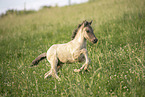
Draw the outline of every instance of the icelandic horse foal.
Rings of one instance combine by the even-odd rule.
[[[34,60],[33,59],[31,67],[32,66],[37,65],[42,59],[47,58],[47,59],[51,65],[51,70],[46,73],[44,78],[46,78],[52,76],[59,80],[62,80],[58,77],[57,72],[60,69],[64,63],[72,63],[77,61],[81,62],[85,61],[84,65],[79,69],[74,69],[74,72],[80,72],[84,67],[84,70],[87,70],[88,65],[90,60],[89,61],[88,54],[86,46],[86,40],[88,40],[92,42],[93,43],[97,43],[97,41],[98,41],[93,32],[93,30],[91,26],[92,22],[93,21],[89,22],[85,20],[83,23],[79,24],[77,29],[75,30],[73,34],[72,39],[70,42],[63,44],[55,44],[50,47],[47,52],[40,55]]]

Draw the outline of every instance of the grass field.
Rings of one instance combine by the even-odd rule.
[[[145,97],[145,39],[145,0],[96,0],[96,1],[78,5],[68,6],[60,8],[56,7],[54,8],[44,9],[39,11],[35,13],[24,15],[10,15],[0,18],[0,96],[16,97],[20,96],[25,97],[38,96],[42,97],[49,96],[57,97],[61,96],[68,97],[90,97],[88,96],[97,97],[109,97],[107,96],[124,97],[128,96],[131,97]],[[47,51],[47,50],[51,45],[59,43],[65,43],[71,40],[72,31],[76,28],[78,24],[85,20],[94,20],[92,25],[95,34],[99,41],[98,44],[93,44],[89,42],[87,45],[89,56],[92,62],[89,66],[89,72],[82,71],[81,73],[74,73],[73,70],[82,66],[83,63],[65,64],[58,74],[62,81],[58,81],[54,78],[44,79],[44,75],[50,68],[50,64],[45,60],[39,63],[37,67],[30,68],[30,65],[33,59],[37,57],[40,54]]]

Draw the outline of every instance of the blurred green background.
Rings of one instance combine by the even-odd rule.
[[[16,96],[20,96],[24,97],[31,96],[50,96],[81,97],[87,97],[91,96],[96,97],[112,96],[119,97],[127,96],[132,97],[145,97],[144,89],[145,91],[145,55],[145,0],[91,0],[90,2],[77,5],[58,7],[44,8],[36,12],[30,12],[26,13],[22,11],[22,14],[11,13],[7,15],[0,18],[0,96],[7,96],[11,97]],[[91,63],[89,67],[90,72],[83,71],[80,73],[74,73],[72,69],[80,68],[83,63],[65,64],[58,74],[62,81],[58,82],[55,78],[44,79],[44,74],[50,69],[50,65],[47,60],[41,61],[37,67],[30,68],[30,65],[33,59],[37,57],[40,53],[46,52],[51,45],[69,42],[71,39],[72,32],[76,29],[78,24],[85,20],[93,20],[92,27],[96,36],[99,39],[98,44],[93,44],[88,42],[87,46],[90,60],[91,58]]]

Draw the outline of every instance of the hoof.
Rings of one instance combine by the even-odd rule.
[[[84,68],[85,71],[89,71],[87,67]]]
[[[51,77],[51,75],[47,75],[43,78],[45,79]]]
[[[86,72],[89,72],[91,70],[85,69]]]
[[[61,79],[59,78],[56,79],[59,81],[61,81]]]
[[[49,73],[47,73],[49,72],[45,73],[44,78],[45,79],[52,76],[50,71]]]
[[[78,69],[74,69],[74,72],[80,72],[82,70]]]

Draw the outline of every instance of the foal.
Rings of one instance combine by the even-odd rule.
[[[40,62],[39,61],[45,58],[47,58],[47,59],[51,65],[51,70],[46,73],[44,78],[46,78],[52,76],[59,80],[62,80],[58,77],[57,72],[60,69],[64,63],[72,63],[77,61],[81,62],[86,61],[80,69],[74,69],[74,72],[80,72],[84,67],[84,70],[87,70],[88,65],[90,60],[89,61],[88,54],[86,46],[86,40],[88,40],[92,42],[92,43],[96,43],[97,41],[97,39],[94,34],[93,31],[92,27],[91,26],[92,22],[93,21],[89,22],[85,20],[83,23],[79,24],[78,28],[74,31],[72,38],[73,39],[69,42],[64,44],[55,44],[50,47],[47,52],[40,55],[34,60],[33,61],[31,66],[36,65]]]

